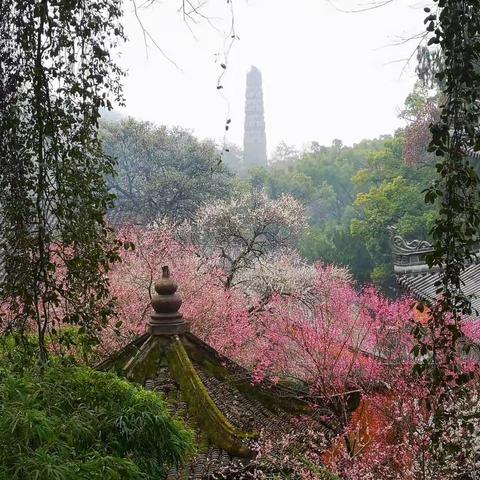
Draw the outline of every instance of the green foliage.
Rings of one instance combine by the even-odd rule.
[[[412,351],[418,360],[414,372],[422,374],[429,392],[427,404],[431,413],[430,429],[431,443],[430,453],[441,467],[449,466],[449,457],[462,458],[465,454],[463,445],[476,440],[474,430],[479,418],[473,418],[460,409],[448,411],[448,405],[458,405],[470,395],[471,389],[468,385],[474,373],[466,371],[458,354],[465,346],[462,330],[462,323],[466,316],[474,314],[469,293],[463,291],[462,273],[472,258],[479,238],[480,220],[480,177],[466,154],[471,149],[478,151],[480,147],[480,78],[478,69],[480,64],[480,20],[478,0],[434,0],[438,7],[434,13],[427,6],[425,22],[429,38],[427,44],[433,52],[440,52],[441,61],[436,70],[435,80],[440,85],[443,101],[439,119],[431,124],[430,130],[432,135],[429,150],[437,156],[436,179],[425,193],[425,202],[438,206],[438,212],[431,231],[435,251],[427,258],[430,265],[441,267],[442,275],[436,284],[438,299],[432,310],[432,319],[425,328],[415,327],[413,333],[417,343]],[[466,424],[468,428],[462,427],[462,439],[451,434],[450,417],[459,425]],[[428,350],[432,355],[423,355]]]
[[[0,370],[0,479],[45,480],[83,479],[88,480],[146,479],[163,478],[170,467],[183,461],[193,450],[191,433],[178,421],[170,418],[165,404],[158,394],[141,389],[109,373],[104,373],[85,368],[57,364],[46,368],[43,372],[19,375],[5,369]]]
[[[255,167],[250,170],[249,175],[249,180],[252,186],[258,189],[265,189],[271,198],[279,198],[284,194],[290,194],[303,203],[306,204],[313,200],[316,190],[311,178],[291,166],[275,167],[271,170],[264,167]]]
[[[480,19],[477,1],[456,2],[441,0],[439,4],[439,15],[426,9],[428,15],[425,20],[427,31],[432,33],[427,45],[440,46],[443,61],[435,77],[442,85],[442,92],[445,99],[439,121],[431,126],[432,140],[428,149],[438,157],[436,180],[425,193],[425,202],[439,205],[439,214],[432,229],[435,250],[429,260],[432,265],[444,266],[444,273],[439,290],[443,298],[439,313],[451,312],[456,316],[472,314],[471,301],[462,292],[460,274],[472,255],[472,250],[479,238],[480,218],[480,179],[476,170],[465,153],[469,149],[480,150],[480,110],[478,66],[480,62]]]
[[[113,161],[101,152],[97,133],[100,108],[111,108],[111,101],[121,101],[120,77],[122,73],[111,57],[111,53],[124,38],[119,20],[122,14],[120,0],[89,0],[80,2],[43,0],[14,0],[0,3],[0,176],[0,270],[0,297],[5,307],[2,311],[2,326],[25,335],[33,323],[38,337],[38,355],[43,362],[48,356],[46,336],[59,324],[79,325],[92,336],[109,319],[114,305],[110,298],[107,273],[112,262],[118,259],[118,245],[112,241],[103,217],[113,201],[104,177],[113,173]]]
[[[353,237],[360,240],[371,256],[373,263],[371,278],[377,285],[381,285],[386,292],[392,293],[396,286],[393,274],[392,255],[387,230],[387,226],[395,226],[399,234],[407,238],[426,238],[433,223],[434,209],[423,202],[422,191],[434,178],[434,167],[432,162],[427,159],[421,163],[406,165],[404,158],[405,136],[400,130],[393,138],[385,139],[383,148],[369,155],[366,168],[358,171],[352,180],[358,192],[353,205],[356,209],[357,215],[351,220],[350,231]],[[417,108],[409,104],[407,98],[407,108]]]
[[[372,281],[372,269],[374,269],[374,260],[363,242],[352,236],[350,229],[346,226],[338,225],[333,223],[329,223],[323,226],[314,226],[309,229],[302,239],[299,246],[302,253],[307,258],[313,260],[320,260],[329,264],[341,265],[349,268],[351,272],[358,281],[362,283],[368,283]]]
[[[360,238],[369,252],[375,260],[372,275],[372,280],[381,285],[395,287],[393,276],[392,256],[387,229],[391,225],[395,225],[399,234],[407,238],[426,238],[433,219],[434,212],[423,201],[421,194],[422,186],[407,181],[405,177],[397,176],[390,181],[385,180],[377,186],[373,186],[365,193],[359,193],[354,204],[362,211],[362,216],[351,221],[351,232],[354,237]]]
[[[192,218],[200,205],[213,199],[226,197],[229,191],[230,175],[220,160],[220,155],[214,143],[209,141],[199,141],[189,131],[178,128],[169,128],[139,121],[130,118],[122,122],[102,124],[103,149],[106,153],[117,160],[116,175],[109,177],[109,187],[116,197],[115,207],[110,213],[111,220],[118,224],[128,222],[147,224],[168,219],[178,222]]]
[[[311,150],[303,153],[296,162],[273,166],[269,169],[261,168],[251,170],[249,180],[253,186],[264,188],[271,197],[277,198],[284,193],[289,193],[306,205],[309,215],[310,227],[299,243],[301,253],[311,261],[320,260],[349,267],[356,279],[363,283],[372,281],[389,293],[393,293],[394,285],[392,255],[387,230],[387,226],[394,225],[402,236],[418,238],[426,238],[433,221],[433,209],[422,201],[422,191],[434,176],[434,168],[430,160],[414,165],[406,165],[403,159],[405,138],[402,131],[398,131],[393,137],[385,136],[375,140],[361,142],[353,147],[346,147],[338,140],[330,147],[312,146]],[[416,92],[409,100],[406,108],[412,112],[423,105],[422,92]]]

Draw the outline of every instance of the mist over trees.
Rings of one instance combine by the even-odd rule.
[[[262,191],[274,201],[288,194],[305,206],[309,226],[295,243],[303,257],[310,262],[320,261],[348,267],[360,284],[374,283],[390,296],[397,295],[387,227],[393,225],[403,237],[428,239],[435,210],[423,202],[421,191],[435,176],[434,161],[426,150],[428,122],[438,100],[418,84],[407,99],[401,117],[409,121],[409,127],[376,139],[364,140],[352,146],[345,146],[339,138],[327,147],[314,141],[301,151],[283,142],[274,149],[269,167],[246,167],[241,147],[232,144],[222,149],[212,141],[198,139],[190,132],[179,127],[169,128],[129,118],[113,122],[102,121],[102,139],[105,153],[116,160],[116,174],[108,179],[109,188],[116,198],[115,207],[109,212],[109,219],[115,225],[130,223],[147,225],[167,220],[175,223],[194,222],[197,212],[218,201],[227,201],[243,190]]]
[[[104,152],[110,157],[116,159],[116,173],[108,178],[108,186],[116,198],[115,207],[110,211],[109,218],[115,224],[119,225],[127,222],[144,225],[169,219],[174,222],[180,222],[192,218],[198,208],[205,203],[228,195],[233,177],[222,163],[218,147],[212,141],[200,141],[188,131],[179,127],[169,128],[130,118],[119,122],[103,122],[101,131]]]

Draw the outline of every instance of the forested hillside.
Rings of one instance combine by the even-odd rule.
[[[405,132],[400,130],[391,135],[372,140],[365,140],[351,147],[336,141],[329,147],[314,145],[287,163],[273,164],[269,169],[260,169],[250,172],[248,179],[250,186],[263,189],[275,199],[284,193],[290,194],[305,204],[309,214],[309,228],[300,242],[300,252],[311,261],[319,260],[348,267],[360,282],[373,282],[391,294],[394,290],[393,267],[388,239],[387,226],[396,226],[400,234],[408,238],[427,238],[433,215],[433,209],[424,203],[422,191],[433,180],[434,168],[433,162],[420,162],[409,166],[404,161]]]
[[[327,146],[322,146],[315,142],[301,152],[283,142],[275,150],[272,163],[267,167],[243,168],[241,148],[232,145],[221,157],[221,150],[211,141],[199,140],[192,133],[180,128],[169,128],[131,119],[103,124],[104,150],[117,159],[117,174],[109,180],[110,189],[118,198],[109,218],[117,225],[131,222],[142,225],[169,220],[174,222],[193,221],[197,210],[203,205],[216,199],[229,199],[246,190],[263,190],[273,200],[288,194],[306,206],[308,226],[297,245],[302,256],[310,262],[318,261],[347,267],[361,284],[373,283],[393,297],[396,291],[387,226],[395,226],[399,234],[407,238],[427,238],[433,219],[433,208],[424,202],[422,192],[433,180],[435,171],[433,158],[426,153],[427,141],[420,136],[421,128],[397,130],[394,134],[364,140],[352,146],[345,146],[340,139]],[[429,100],[424,91],[417,89],[408,97],[403,115],[413,121],[422,115]]]

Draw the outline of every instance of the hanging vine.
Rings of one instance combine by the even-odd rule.
[[[96,331],[108,320],[113,308],[106,272],[118,256],[118,245],[110,240],[110,233],[103,216],[112,201],[104,179],[113,172],[113,161],[102,153],[97,133],[101,107],[110,109],[113,101],[121,101],[120,70],[111,56],[124,35],[119,21],[122,15],[121,0],[0,0],[0,289],[2,330],[24,340],[33,332],[38,338],[38,355],[43,362],[47,357],[47,337],[63,324],[76,325],[94,339]]]
[[[427,15],[425,19],[426,28],[429,35],[428,45],[432,52],[440,52],[442,59],[438,64],[436,79],[441,89],[442,102],[440,119],[431,125],[432,140],[428,149],[438,157],[437,167],[438,179],[425,191],[425,201],[438,206],[438,215],[431,233],[434,241],[434,252],[426,259],[431,267],[439,267],[442,273],[436,285],[437,301],[433,308],[431,321],[426,326],[416,325],[413,331],[417,344],[414,349],[417,360],[414,370],[425,378],[428,391],[427,405],[431,414],[431,453],[439,465],[446,464],[446,451],[458,455],[462,447],[455,436],[445,434],[453,419],[460,423],[465,421],[460,412],[451,407],[457,402],[463,402],[469,395],[467,385],[474,377],[474,370],[464,368],[464,360],[470,348],[463,335],[462,324],[466,318],[474,314],[471,298],[463,289],[461,274],[471,261],[479,238],[480,214],[479,176],[468,155],[469,150],[480,150],[480,106],[479,102],[480,86],[480,0],[435,0],[436,9],[424,8]],[[471,428],[466,427],[464,435],[472,434]]]

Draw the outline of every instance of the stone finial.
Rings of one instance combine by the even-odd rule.
[[[184,333],[189,330],[189,326],[179,311],[182,303],[182,299],[176,292],[178,285],[171,279],[168,265],[162,268],[162,278],[154,284],[156,293],[153,297],[151,303],[155,313],[152,314],[149,323],[149,330],[151,335],[172,335]]]

